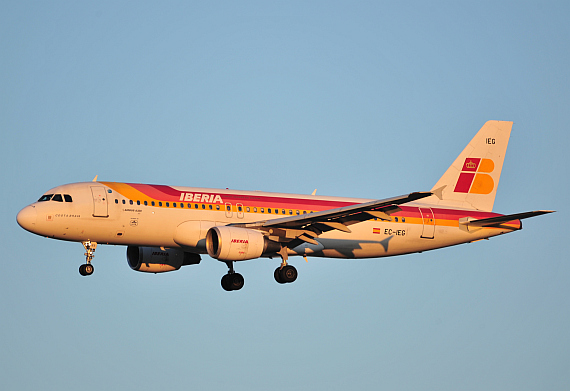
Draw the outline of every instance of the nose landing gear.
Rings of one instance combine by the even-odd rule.
[[[83,276],[88,276],[94,273],[94,268],[91,262],[94,257],[94,253],[97,246],[97,242],[86,241],[81,243],[85,249],[86,263],[79,267],[79,273]]]

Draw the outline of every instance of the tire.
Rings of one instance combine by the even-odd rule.
[[[284,282],[281,277],[281,269],[279,266],[274,272],[274,277],[277,283],[284,284]]]
[[[93,265],[89,264],[84,264],[84,271],[87,276],[93,274],[94,270],[94,269]]]
[[[85,264],[81,264],[79,268],[79,272],[81,276],[85,276],[87,275],[85,271]]]
[[[231,290],[239,290],[243,288],[244,284],[244,279],[242,275],[238,273],[228,275],[231,277],[229,278]]]
[[[226,291],[231,291],[232,289],[230,285],[229,274],[227,274],[223,276],[221,280],[221,284],[222,288]]]
[[[290,283],[294,282],[297,278],[298,274],[296,268],[290,265],[288,265],[283,267],[280,273],[281,280],[285,283]]]

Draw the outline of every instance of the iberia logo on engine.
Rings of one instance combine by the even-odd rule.
[[[247,245],[248,241],[249,240],[234,239],[233,240],[232,238],[231,243],[246,243]]]

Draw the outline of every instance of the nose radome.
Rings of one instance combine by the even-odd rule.
[[[17,221],[20,226],[26,230],[31,231],[35,228],[36,224],[37,214],[35,207],[31,206],[27,206],[20,211],[17,216]]]

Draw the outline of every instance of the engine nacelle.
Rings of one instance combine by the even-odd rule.
[[[238,261],[258,258],[273,244],[267,240],[261,232],[244,228],[224,226],[217,226],[208,230],[206,238],[206,247],[209,255],[213,258],[223,261]]]
[[[199,254],[189,253],[179,249],[163,249],[155,247],[149,247],[127,246],[127,261],[132,270],[143,272],[158,273],[178,270],[182,266],[196,264],[200,264],[201,258]]]

